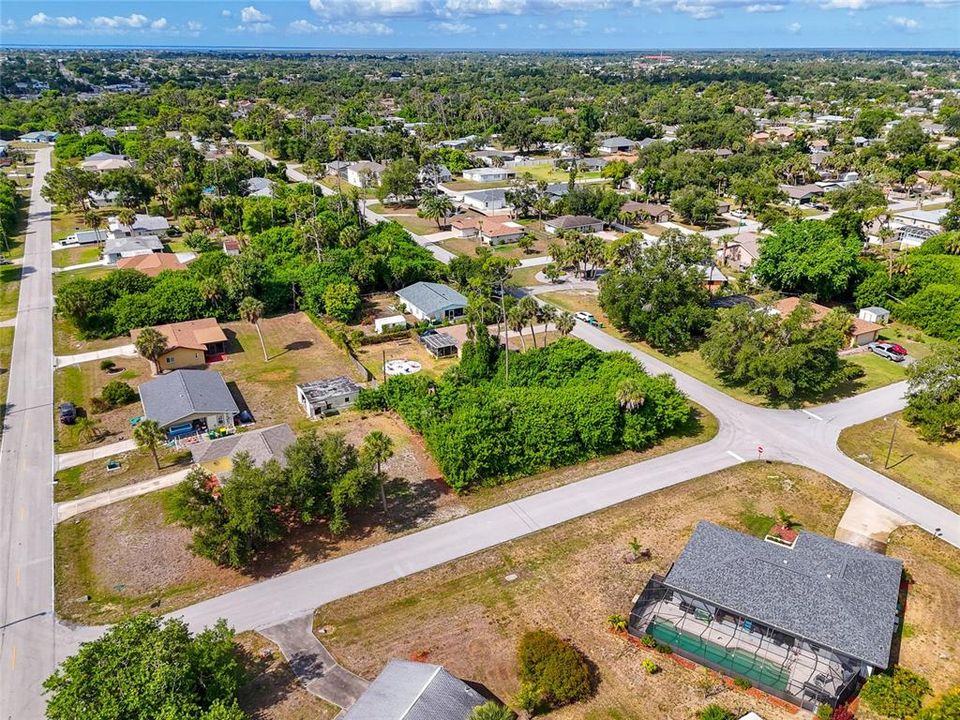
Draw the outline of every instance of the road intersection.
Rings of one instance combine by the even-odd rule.
[[[775,410],[746,405],[592,326],[579,322],[573,334],[600,349],[628,351],[652,372],[673,374],[681,390],[718,417],[719,433],[709,442],[485,510],[335,559],[272,578],[174,612],[197,631],[223,617],[236,631],[263,629],[311,612],[320,605],[667,487],[756,458],[761,445],[764,458],[808,466],[877,502],[960,548],[960,516],[844,456],[836,446],[842,428],[902,409],[905,384],[892,385],[846,400],[807,410]],[[41,684],[62,656],[101,633],[103,628],[70,628],[56,622],[53,605],[53,373],[50,207],[38,194],[50,164],[50,149],[42,149],[37,156],[8,398],[10,404],[0,455],[0,720],[39,720],[44,714]]]

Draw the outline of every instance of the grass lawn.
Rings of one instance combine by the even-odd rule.
[[[413,207],[384,205],[371,203],[366,206],[370,211],[381,215],[400,224],[412,233],[419,235],[427,235],[441,231],[434,220],[417,217],[417,208]]]
[[[482,684],[502,700],[511,702],[517,690],[515,648],[518,637],[527,629],[544,628],[572,641],[595,665],[600,680],[595,698],[550,715],[561,719],[692,718],[698,708],[715,701],[744,713],[752,708],[769,720],[784,720],[792,715],[731,690],[708,700],[697,686],[699,673],[662,661],[663,672],[650,676],[639,665],[648,656],[606,630],[606,618],[613,613],[627,615],[633,599],[654,572],[665,573],[699,520],[706,519],[745,531],[739,517],[746,507],[772,515],[780,505],[795,513],[805,528],[832,535],[850,494],[824,476],[796,466],[752,463],[717,473],[613,507],[321,607],[315,622],[328,630],[322,641],[345,667],[372,679],[389,659],[416,656],[444,666],[456,676]],[[632,538],[651,551],[652,560],[626,563]]]
[[[480,182],[468,180],[461,178],[446,182],[441,183],[443,187],[453,191],[469,191],[485,189],[504,188],[509,187],[513,181],[512,179],[487,182]]]
[[[525,287],[542,285],[536,278],[536,275],[544,270],[545,266],[531,266],[533,267],[516,268],[511,273],[510,280],[505,284],[515,287]]]
[[[115,266],[96,266],[63,272],[54,273],[52,281],[54,294],[65,284],[76,279],[83,278],[93,280],[106,276],[115,270]]]
[[[56,242],[77,231],[89,229],[86,225],[82,213],[70,212],[58,206],[53,209],[51,219],[52,227],[51,225],[52,240]]]
[[[191,454],[189,450],[163,450],[159,454],[161,468],[158,472],[151,453],[135,450],[110,458],[121,463],[121,468],[111,471],[107,470],[107,460],[99,460],[55,472],[54,502],[62,502],[133,484],[175,472],[190,466]]]
[[[758,406],[771,405],[764,397],[755,395],[740,387],[727,385],[718,379],[696,349],[667,356],[644,342],[631,341],[613,326],[600,307],[596,292],[580,290],[559,290],[539,295],[539,297],[571,312],[584,311],[592,313],[604,326],[604,330],[612,335],[627,341],[643,351],[669,364],[675,368],[743,402]],[[893,363],[870,352],[846,357],[848,361],[863,368],[866,376],[853,382],[845,383],[820,397],[804,401],[801,405],[810,406],[869,391],[905,379],[905,369],[901,364]]]
[[[121,346],[130,343],[130,338],[126,336],[104,339],[81,340],[76,330],[70,322],[61,316],[55,314],[53,318],[53,348],[56,355],[69,355]],[[58,282],[54,277],[54,283]]]
[[[882,330],[879,335],[880,339],[902,344],[912,358],[921,359],[932,353],[937,344],[944,341],[933,337],[916,328],[897,322],[893,322]]]
[[[423,368],[421,372],[432,377],[439,377],[448,369],[457,364],[457,357],[437,359],[430,354],[418,340],[410,337],[404,337],[387,342],[361,346],[357,352],[357,356],[360,361],[378,381],[382,380],[384,359],[389,360],[403,360],[419,362]],[[438,330],[443,331],[442,327]]]
[[[960,476],[957,471],[960,466],[960,443],[946,443],[941,445],[924,441],[910,425],[903,421],[900,412],[892,415],[847,428],[842,431],[838,443],[841,450],[850,457],[960,514]],[[889,467],[885,467],[887,453],[894,430],[896,423],[896,434],[889,462]]]
[[[90,246],[81,246],[64,249],[53,252],[53,266],[57,268],[63,268],[78,264],[82,264],[97,261],[100,257],[100,248],[94,244]]]
[[[248,717],[260,720],[332,720],[339,714],[340,709],[309,693],[296,677],[277,646],[259,634],[251,631],[238,634],[235,639],[241,650],[241,661],[245,670],[246,680],[238,694],[239,705],[246,712]]]
[[[524,174],[531,174],[535,180],[542,180],[552,183],[566,183],[569,179],[569,175],[568,171],[560,169],[550,163],[514,168],[521,178]],[[601,177],[600,171],[583,172],[578,171],[576,178],[579,181],[590,179],[597,179]]]
[[[9,370],[12,354],[12,348],[15,330],[11,327],[0,327],[0,434],[2,434],[4,425],[3,418],[6,411],[6,397],[9,378]]]
[[[119,380],[128,383],[134,388],[151,377],[150,363],[140,358],[116,358],[117,370],[111,374],[99,369],[100,361],[92,361],[59,369],[54,372],[54,405],[67,401],[74,403],[81,417],[84,413],[96,423],[96,436],[92,437],[82,435],[79,425],[68,426],[55,422],[55,451],[61,453],[118,441],[131,436],[130,418],[142,414],[142,409],[138,402],[108,410],[101,413],[93,413],[92,398],[99,396],[103,387],[110,381]]]
[[[509,243],[493,246],[487,246],[478,240],[471,238],[451,238],[437,243],[442,247],[456,254],[476,257],[476,250],[481,247],[486,247],[492,251],[494,255],[519,260],[547,255],[548,242],[534,235],[535,241],[529,252],[525,251],[516,243]]]
[[[22,268],[18,265],[5,265],[0,267],[0,320],[3,320],[14,317],[17,313],[20,286],[21,272]]]

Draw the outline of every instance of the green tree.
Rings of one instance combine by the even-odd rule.
[[[955,689],[946,693],[935,703],[921,710],[916,716],[915,720],[955,720],[960,717],[960,689]]]
[[[435,192],[424,195],[420,202],[417,213],[419,217],[434,220],[437,224],[438,230],[442,229],[443,223],[447,217],[453,214],[454,210],[454,206],[452,200],[446,193],[440,192]]]
[[[161,469],[160,468],[158,449],[164,446],[166,442],[166,433],[155,420],[149,419],[143,419],[135,427],[133,431],[133,437],[138,447],[142,450],[149,450],[153,457],[157,470]]]
[[[362,303],[359,291],[355,283],[347,282],[330,284],[323,293],[325,313],[341,322],[348,323],[355,320],[361,308]]]
[[[759,279],[777,290],[797,294],[813,293],[820,302],[848,296],[859,269],[860,241],[855,237],[845,237],[831,225],[823,221],[809,220],[780,224],[772,235],[763,239],[760,246],[760,257],[754,266]]]
[[[492,700],[474,708],[470,716],[469,720],[515,720],[516,716],[510,709]]]
[[[900,720],[915,717],[920,710],[925,697],[931,693],[929,683],[921,676],[903,667],[896,666],[891,671],[875,674],[868,678],[860,693],[861,701],[871,710],[883,716]]]
[[[380,181],[377,191],[377,195],[381,202],[388,198],[393,197],[399,202],[411,197],[416,198],[419,189],[418,178],[419,169],[416,162],[409,158],[402,158],[389,163],[381,174]]]
[[[259,323],[263,316],[264,310],[264,303],[253,297],[247,295],[240,303],[238,307],[238,313],[242,319],[252,324],[256,328],[261,345],[265,363],[269,360]]]
[[[960,346],[950,343],[944,343],[937,346],[932,354],[919,360],[908,368],[908,404],[903,416],[911,424],[917,427],[919,434],[926,440],[934,442],[954,441],[960,438]]]
[[[381,431],[371,431],[364,439],[360,457],[375,465],[384,513],[388,511],[385,489],[385,480],[381,465],[394,455],[394,447],[392,439]]]
[[[46,717],[52,720],[73,720],[80,717],[95,720],[157,720],[164,717],[182,720],[241,720],[245,717],[236,704],[236,696],[245,677],[235,650],[233,633],[222,620],[197,635],[191,635],[185,623],[178,619],[166,620],[145,615],[139,615],[114,626],[96,640],[82,644],[77,653],[65,659],[43,685],[48,697]]]
[[[159,358],[168,351],[167,337],[152,327],[145,327],[140,332],[134,344],[136,350],[143,357],[154,363],[155,370],[158,375],[162,373],[162,369],[159,363]],[[69,312],[76,313],[80,308],[71,306]]]
[[[87,210],[90,202],[89,193],[98,187],[98,179],[96,174],[71,165],[62,165],[50,171],[46,176],[44,186],[41,191],[42,196],[49,202],[82,212]]]
[[[627,161],[618,159],[608,163],[600,170],[601,177],[611,179],[615,189],[619,189],[632,171],[632,166]]]
[[[920,124],[919,120],[915,118],[907,118],[894,125],[888,133],[885,141],[888,148],[893,152],[901,156],[920,152],[929,141],[929,139]]]
[[[557,708],[588,698],[593,692],[589,667],[583,655],[572,645],[547,631],[538,630],[525,633],[519,641],[517,650],[520,683],[535,688],[541,703],[549,709]]]

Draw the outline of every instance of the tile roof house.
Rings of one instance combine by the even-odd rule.
[[[855,316],[850,334],[850,347],[858,347],[876,341],[882,326]],[[784,317],[790,314],[802,303],[798,297],[786,297],[769,306],[772,311]],[[812,322],[818,323],[830,312],[830,308],[811,302],[809,306],[813,312]]]
[[[432,321],[443,321],[463,316],[467,303],[467,298],[457,291],[443,284],[430,282],[419,282],[399,290],[395,293],[405,305],[408,312],[419,320]]]
[[[224,427],[232,429],[234,425],[234,417],[240,411],[220,373],[214,371],[182,369],[161,376],[140,384],[139,391],[145,417],[155,421],[171,436],[183,436],[205,432],[209,429]]]
[[[166,338],[168,349],[156,360],[160,368],[173,369],[202,366],[206,364],[210,356],[225,352],[228,340],[215,317],[155,326],[153,328]],[[130,332],[132,343],[136,342],[143,329],[135,329]]]
[[[221,481],[229,477],[233,466],[233,458],[240,453],[246,453],[256,465],[260,466],[272,459],[276,459],[281,465],[286,466],[286,458],[284,451],[295,442],[296,437],[288,424],[281,424],[270,427],[238,433],[206,442],[192,445],[190,449],[193,463],[200,466]]]
[[[188,260],[185,263],[179,254],[155,252],[149,254],[129,256],[119,258],[116,263],[118,269],[129,269],[136,270],[153,278],[163,271],[174,271],[186,269]]]
[[[485,703],[485,698],[468,685],[437,665],[399,660],[391,660],[361,696],[342,716],[342,720],[468,720],[474,708]]]
[[[526,233],[525,227],[518,223],[510,221],[503,223],[488,219],[478,222],[478,236],[483,243],[494,246],[516,241],[523,237]]]
[[[649,217],[654,223],[666,222],[673,218],[673,213],[669,206],[655,203],[645,202],[628,201],[621,206],[620,213],[633,214],[640,218],[645,218]]]
[[[899,596],[903,562],[810,532],[760,539],[701,520],[665,577],[653,576],[631,611],[629,630],[634,635],[648,634],[672,646],[679,655],[727,674],[742,677],[769,693],[811,710],[824,703],[834,706],[844,701],[869,674],[890,664],[892,640],[899,621]]]

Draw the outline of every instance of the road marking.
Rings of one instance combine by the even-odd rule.
[[[16,646],[13,646],[12,651],[11,664],[11,668],[15,670],[16,664]]]
[[[20,517],[22,521],[25,518],[26,512],[25,506],[21,505],[20,508]]]
[[[727,453],[739,462],[744,463],[742,462],[746,462],[744,458],[730,450],[727,451]]]
[[[18,566],[16,570],[16,585],[20,587],[21,575],[21,568]]]
[[[820,421],[824,420],[823,419],[823,418],[807,410],[803,409],[802,412],[814,419]]]

